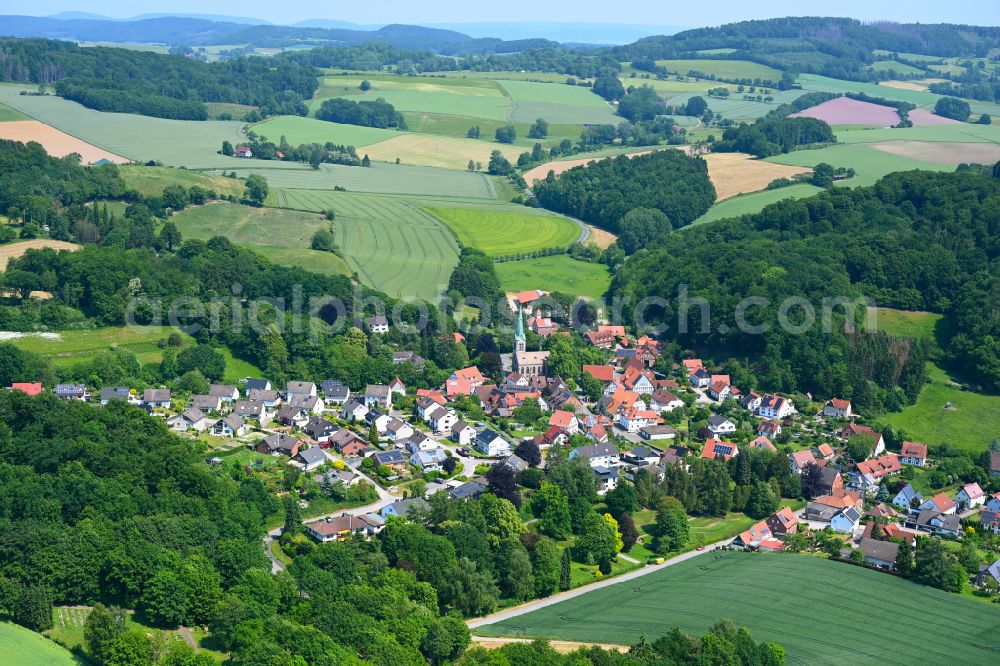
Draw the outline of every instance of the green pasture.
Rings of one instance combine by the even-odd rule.
[[[362,146],[396,136],[400,134],[397,130],[375,128],[329,122],[297,116],[278,116],[248,127],[259,136],[264,136],[277,144],[283,135],[289,144],[318,143],[323,144],[330,142],[340,145]]]
[[[186,209],[172,218],[184,238],[190,238],[206,240],[215,236],[223,236],[264,256],[279,264],[298,267],[320,273],[350,275],[351,271],[343,259],[334,254],[310,249],[312,236],[317,231],[328,227],[329,223],[320,214],[270,208],[256,208],[231,204],[218,203]]]
[[[880,60],[871,64],[870,69],[879,72],[886,72],[893,71],[900,75],[909,76],[922,76],[926,74],[925,70],[894,60]]]
[[[389,164],[374,162],[370,168],[323,164],[316,171],[304,164],[298,168],[269,168],[270,162],[259,162],[251,168],[226,169],[226,174],[235,171],[240,178],[255,173],[265,176],[271,188],[282,188],[332,190],[338,186],[354,192],[466,197],[490,199],[495,196],[491,180],[484,174],[451,169]],[[273,162],[278,165],[290,163]]]
[[[74,655],[68,650],[47,639],[41,635],[15,624],[7,622],[0,622],[0,662],[12,666],[81,666],[87,663],[83,658]]]
[[[836,132],[838,142],[847,144],[870,143],[889,141],[955,142],[960,143],[1000,143],[1000,125],[982,125],[962,123],[963,124],[945,124],[919,127],[897,128],[844,129]]]
[[[942,61],[942,57],[920,54],[897,52],[895,55],[905,60],[927,63],[937,63]],[[894,52],[878,49],[873,50],[873,54],[879,56],[890,56],[894,54]]]
[[[698,225],[722,219],[757,213],[767,206],[786,199],[806,198],[820,192],[822,189],[805,183],[772,190],[763,190],[732,197],[715,204],[704,214],[693,222],[691,226]]]
[[[544,83],[528,81],[503,81],[498,83],[508,93],[514,105],[510,117],[514,122],[532,123],[538,118],[543,118],[552,123],[581,124],[618,123],[621,119],[614,115],[611,106],[589,88],[562,84]]]
[[[703,97],[710,108],[714,113],[733,120],[753,120],[763,116],[783,103],[788,103],[796,99],[803,94],[801,90],[780,91],[769,89],[768,93],[756,91],[752,94],[774,97],[772,102],[754,101],[743,100],[743,93],[732,92],[729,98],[708,97],[704,92],[690,93],[682,93],[670,98],[669,104],[675,106],[685,105],[690,98],[697,95]],[[721,131],[716,131],[717,135],[721,135]]]
[[[732,95],[741,96],[737,91],[737,86],[733,84],[715,82],[698,79],[690,79],[679,81],[675,79],[659,80],[653,78],[647,79],[630,79],[623,79],[623,84],[627,87],[631,85],[638,87],[644,85],[650,85],[662,97],[670,99],[682,94],[693,94],[707,96],[707,91],[712,88],[725,88],[730,90]]]
[[[942,319],[942,315],[930,312],[909,311],[886,308],[875,308],[875,325],[877,329],[898,337],[935,339],[936,331]]]
[[[475,630],[477,634],[631,644],[645,635],[650,641],[677,627],[691,634],[702,635],[717,619],[728,618],[749,629],[757,640],[777,641],[785,648],[788,664],[912,664],[992,663],[1000,646],[1000,609],[886,574],[817,557],[736,552],[710,552],[636,579],[608,586]],[[903,617],[948,618],[948,631],[936,632],[932,641],[922,621],[899,621]]]
[[[927,368],[930,381],[923,388],[915,404],[906,407],[900,412],[887,414],[883,420],[901,432],[905,439],[933,445],[948,443],[976,453],[986,450],[992,438],[1000,436],[1000,397],[964,390],[938,365],[929,362]],[[951,407],[945,408],[946,403],[951,403]]]
[[[166,167],[124,165],[119,168],[122,177],[129,189],[135,190],[145,197],[161,196],[165,188],[172,185],[179,185],[186,188],[197,186],[214,191],[220,195],[226,194],[241,196],[244,190],[244,184],[242,180],[216,175],[211,175],[196,171]]]
[[[426,207],[425,210],[453,230],[462,245],[479,249],[489,255],[495,256],[534,252],[546,248],[565,247],[577,240],[581,232],[580,226],[569,218],[548,214],[501,210],[489,210],[464,208]]]
[[[893,172],[919,169],[934,171],[954,171],[954,166],[921,161],[893,154],[863,145],[835,145],[820,149],[796,151],[786,154],[771,157],[766,160],[781,164],[813,167],[823,161],[835,167],[853,167],[856,171],[856,177],[843,181],[843,185],[852,187],[872,185],[884,176]]]
[[[686,76],[689,71],[697,71],[709,76],[714,76],[718,78],[740,80],[747,79],[754,80],[759,79],[763,80],[780,81],[783,72],[774,68],[754,62],[743,60],[700,59],[679,59],[677,60],[656,60],[657,65],[665,67],[668,71],[678,73]]]
[[[18,111],[85,141],[114,153],[139,161],[157,160],[167,165],[197,167],[230,165],[236,160],[216,154],[225,139],[235,144],[241,141],[243,124],[235,121],[193,121],[171,120],[130,114],[106,113],[89,109],[79,104],[54,96],[22,96],[18,94],[22,86],[0,85],[0,102]]]
[[[606,267],[602,264],[576,260],[565,254],[498,263],[495,268],[501,283],[501,288],[506,292],[516,292],[537,289],[560,292],[592,298],[599,298],[605,294],[610,286],[611,277]]]

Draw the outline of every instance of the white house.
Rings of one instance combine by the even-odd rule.
[[[167,419],[167,426],[176,431],[195,430],[200,432],[208,429],[212,422],[202,411],[195,408],[190,408],[185,410],[180,414],[171,417]]]
[[[689,378],[692,385],[697,388],[707,388],[711,385],[712,379],[712,375],[705,368],[701,367],[690,373]]]
[[[350,399],[341,407],[341,419],[348,421],[358,421],[365,418],[369,411],[367,407],[356,400]]]
[[[409,453],[413,454],[424,451],[441,448],[439,443],[435,440],[420,432],[416,432],[401,443]]]
[[[736,432],[737,427],[736,424],[724,417],[717,415],[713,415],[709,418],[708,427],[716,437],[729,434]]]
[[[300,396],[309,397],[317,395],[317,389],[315,384],[311,382],[297,381],[290,381],[286,383],[285,400],[290,401],[296,396]]]
[[[248,432],[250,428],[242,418],[235,414],[230,414],[224,418],[217,420],[211,427],[211,434],[215,436],[228,437],[239,437],[244,435]]]
[[[459,421],[451,427],[451,437],[452,441],[461,446],[470,445],[476,436],[475,429],[470,426],[463,421]]]
[[[388,318],[382,315],[376,315],[366,319],[365,323],[370,332],[378,334],[384,334],[389,332],[390,327]]]
[[[213,384],[210,386],[209,395],[212,396],[218,397],[224,402],[231,403],[239,399],[240,395],[236,386],[219,384]]]
[[[915,442],[908,441],[904,441],[901,448],[901,452],[899,458],[901,464],[905,465],[925,467],[928,455],[928,449],[927,445]]]
[[[171,391],[168,389],[162,389],[148,388],[144,390],[141,404],[148,407],[169,409],[171,404]]]
[[[304,471],[312,471],[327,462],[327,458],[320,447],[314,446],[315,447],[302,448],[292,460]]]
[[[385,433],[388,439],[394,442],[399,442],[409,437],[415,432],[411,425],[400,419],[395,418],[391,418],[386,425]]]
[[[662,419],[657,412],[634,407],[626,411],[620,412],[618,416],[618,426],[627,432],[632,433],[638,432],[645,427],[656,425],[662,422]]]
[[[670,412],[676,409],[684,407],[685,403],[674,394],[664,391],[657,391],[650,395],[649,404],[650,409],[657,412]]]
[[[794,407],[790,400],[781,396],[770,394],[763,396],[757,410],[757,415],[763,418],[782,419],[795,412]]]
[[[454,425],[458,423],[459,419],[455,411],[451,409],[440,409],[433,412],[429,421],[429,424],[434,431],[443,433],[450,432]]]
[[[962,511],[985,505],[986,496],[979,484],[974,482],[966,485],[960,490],[956,497],[956,501]]]
[[[851,401],[834,398],[826,403],[822,413],[824,417],[833,418],[849,418],[852,414]]]
[[[918,506],[924,503],[922,495],[918,492],[909,484],[908,484],[900,490],[892,500],[892,504],[908,511],[912,511],[914,499]]]
[[[474,447],[481,453],[490,457],[505,457],[510,455],[512,451],[510,443],[494,431],[486,429],[478,434],[474,441]]]
[[[847,534],[853,533],[858,527],[862,516],[854,507],[847,507],[837,512],[831,520],[831,528],[838,533]]]
[[[579,457],[585,459],[589,463],[592,468],[603,467],[607,468],[618,467],[620,463],[620,457],[616,446],[612,443],[605,443],[578,447],[572,450],[567,456],[571,459]]]
[[[444,449],[440,448],[436,448],[423,451],[419,451],[411,456],[410,463],[420,468],[425,473],[443,470],[443,464],[447,458]]]

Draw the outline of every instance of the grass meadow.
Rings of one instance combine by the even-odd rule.
[[[401,164],[465,170],[470,160],[481,163],[485,167],[489,164],[490,155],[493,150],[499,150],[511,163],[516,162],[518,155],[524,151],[524,147],[473,139],[417,133],[398,133],[394,136],[372,144],[358,147],[358,155],[366,154],[373,160],[392,163],[398,158]]]
[[[225,194],[242,196],[245,184],[241,180],[219,175],[211,175],[195,171],[165,167],[155,167],[126,165],[119,167],[120,173],[128,188],[135,190],[145,197],[160,196],[165,188],[172,185],[178,185],[188,188],[196,186],[215,191],[219,195]]]
[[[552,123],[591,124],[604,123],[617,124],[620,120],[613,112],[609,104],[586,87],[528,81],[502,81],[498,83],[510,97],[513,103],[513,107],[510,117],[514,122],[532,123],[538,118],[543,118]]]
[[[22,113],[10,107],[0,103],[0,122],[24,120],[28,119],[29,117]]]
[[[555,291],[592,298],[599,298],[610,288],[611,276],[603,264],[580,261],[564,254],[499,263],[495,265],[502,289],[506,292],[515,292],[536,289]]]
[[[685,76],[691,71],[697,71],[709,76],[726,79],[758,79],[776,81],[781,79],[782,72],[766,65],[744,60],[688,59],[679,59],[677,60],[657,60],[656,64],[664,67],[669,71]]]
[[[855,168],[856,177],[841,182],[842,186],[854,187],[872,185],[887,174],[894,172],[920,169],[934,171],[954,171],[954,166],[921,161],[894,154],[864,145],[840,144],[813,150],[802,150],[767,158],[767,161],[781,164],[812,167],[824,161],[835,167]]]
[[[515,211],[436,207],[426,207],[425,210],[453,230],[462,245],[479,249],[488,255],[497,256],[533,252],[545,248],[566,247],[578,239],[581,232],[580,226],[570,219],[556,215]]]
[[[399,135],[398,130],[376,128],[330,122],[297,116],[278,116],[250,126],[250,130],[276,143],[284,136],[289,144],[318,143],[324,144],[330,142],[340,145],[350,145],[359,146],[377,142]]]
[[[808,184],[798,184],[782,188],[771,190],[763,190],[730,198],[715,204],[704,214],[693,222],[691,226],[698,225],[722,219],[757,213],[770,204],[787,199],[807,198],[823,191],[819,188]]]
[[[916,67],[894,60],[881,60],[873,63],[870,67],[873,71],[882,72],[894,71],[898,74],[909,76],[921,76],[925,74],[925,71]]]
[[[83,666],[88,663],[83,658],[75,656],[68,650],[47,639],[41,635],[15,624],[8,622],[0,622],[0,663],[19,666]]]
[[[992,663],[1000,646],[1000,612],[998,608],[889,575],[817,557],[713,551],[636,579],[598,589],[514,618],[476,629],[478,635],[532,637],[613,643],[633,643],[644,635],[652,641],[676,626],[691,634],[704,634],[717,619],[728,618],[749,629],[757,640],[777,641],[786,649],[787,664],[911,664]],[[900,616],[948,618],[949,629],[928,640],[924,623],[899,621]],[[892,600],[886,608],[871,604],[873,599]]]

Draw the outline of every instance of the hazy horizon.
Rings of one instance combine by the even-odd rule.
[[[725,0],[707,5],[670,5],[652,0],[639,0],[631,4],[628,14],[615,13],[608,21],[608,7],[597,3],[583,4],[561,0],[540,3],[528,0],[513,0],[502,7],[477,5],[456,6],[452,3],[434,2],[416,4],[394,0],[387,0],[377,5],[344,6],[332,10],[330,3],[313,0],[277,4],[260,0],[216,0],[209,4],[201,0],[173,0],[169,2],[145,0],[105,0],[91,5],[71,0],[5,0],[0,13],[45,16],[66,12],[87,12],[115,18],[128,18],[149,13],[226,15],[261,19],[280,24],[289,24],[308,19],[339,20],[362,24],[410,23],[416,24],[505,23],[577,23],[704,27],[745,20],[787,16],[822,15],[854,18],[865,21],[890,20],[912,23],[955,23],[977,25],[1000,25],[1000,3],[987,6],[983,3],[946,3],[914,0],[901,9],[900,5],[858,0],[845,0],[820,12],[806,10],[801,3],[788,0],[767,0],[753,4]]]

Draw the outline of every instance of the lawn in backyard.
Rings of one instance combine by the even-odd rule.
[[[610,287],[611,277],[606,267],[602,264],[576,260],[564,254],[514,261],[496,263],[496,271],[501,283],[501,288],[506,292],[516,292],[535,289],[546,291],[556,291],[591,298],[600,298]]]
[[[993,663],[1000,646],[1000,609],[886,574],[817,557],[716,551],[698,556],[639,578],[602,588],[537,610],[474,630],[479,635],[530,637],[630,644],[644,635],[653,641],[675,626],[690,634],[701,635],[717,620],[728,617],[738,626],[746,626],[757,640],[776,641],[785,648],[789,664],[831,665],[848,663],[909,664]],[[948,617],[950,630],[936,634],[934,641],[926,641],[926,629],[920,622],[901,622],[889,608],[926,617]],[[830,630],[830,609],[837,611],[836,631]],[[886,600],[886,607],[871,603],[873,599]]]
[[[495,210],[462,208],[426,207],[425,210],[453,230],[462,245],[478,249],[491,256],[500,256],[534,252],[541,249],[566,247],[578,239],[581,233],[580,225],[566,217],[538,212],[523,212],[516,210]]]
[[[82,658],[74,655],[68,650],[38,634],[18,625],[8,622],[0,622],[0,663],[19,666],[83,666],[88,663]]]

